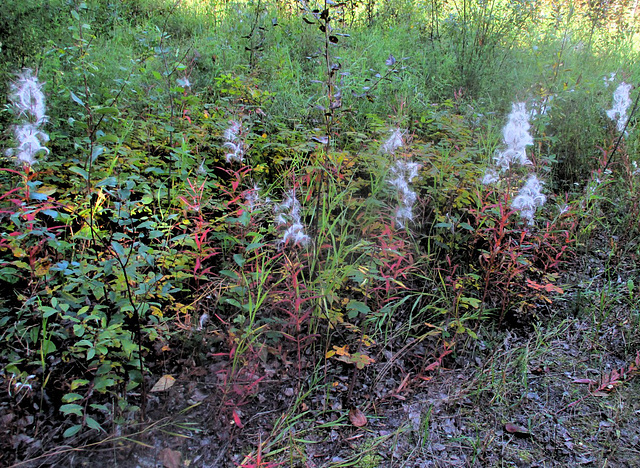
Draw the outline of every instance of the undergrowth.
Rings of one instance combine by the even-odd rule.
[[[34,2],[30,9],[15,0],[2,10],[16,13],[23,28],[3,29],[1,79],[7,83],[0,193],[0,304],[2,408],[18,420],[35,414],[22,430],[34,437],[53,415],[63,421],[50,438],[57,444],[84,435],[119,434],[137,419],[145,421],[149,398],[172,361],[186,349],[196,364],[214,362],[218,381],[218,417],[243,428],[243,412],[268,379],[266,364],[273,359],[286,369],[302,408],[305,396],[324,387],[327,397],[317,411],[331,413],[332,374],[347,373],[340,396],[343,424],[359,425],[357,389],[375,379],[371,366],[415,339],[432,348],[415,371],[425,379],[450,355],[477,338],[482,327],[533,327],[562,296],[568,263],[588,250],[594,233],[615,232],[615,248],[638,256],[637,90],[632,91],[622,131],[607,114],[616,86],[639,80],[630,45],[637,24],[618,14],[615,30],[596,9],[570,10],[533,3],[459,2],[450,10],[436,1],[423,13],[411,2],[366,3],[363,9],[345,3],[267,2],[192,4],[153,2]],[[276,426],[270,439],[246,456],[242,466],[276,466],[281,438]],[[15,100],[24,77],[34,81],[29,99],[46,98],[47,115],[36,119]],[[6,430],[13,443],[1,458],[7,464],[33,454],[14,429]],[[362,446],[361,466],[377,464],[376,443]],[[293,412],[278,420],[283,432],[297,418]]]

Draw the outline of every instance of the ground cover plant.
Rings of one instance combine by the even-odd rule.
[[[287,2],[10,0],[0,13],[0,97],[5,104],[0,115],[0,338],[0,462],[7,466],[77,466],[99,463],[122,466],[635,466],[640,462],[637,391],[640,345],[637,297],[640,220],[640,157],[638,151],[638,7],[630,2],[515,2],[491,1]]]

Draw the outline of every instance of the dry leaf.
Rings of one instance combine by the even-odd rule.
[[[529,436],[531,435],[527,428],[524,427],[513,423],[509,423],[505,424],[505,430],[510,433],[522,436]]]
[[[167,448],[160,451],[159,458],[164,468],[179,468],[183,466],[181,458],[181,453],[177,451]]]
[[[586,384],[593,385],[597,384],[597,382],[591,379],[577,379],[573,380],[573,383]]]
[[[366,426],[367,422],[367,419],[364,413],[357,408],[352,408],[349,413],[349,418],[353,425],[357,427],[361,427]]]
[[[168,374],[161,377],[152,388],[149,392],[160,392],[165,391],[172,387],[175,382],[175,378]]]

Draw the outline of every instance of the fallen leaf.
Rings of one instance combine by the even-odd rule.
[[[168,448],[164,448],[166,449],[161,450],[159,456],[161,462],[164,468],[179,468],[182,466],[181,453],[177,451]]]
[[[529,436],[531,435],[529,431],[524,427],[517,424],[511,423],[506,423],[505,426],[505,430],[510,433],[523,436]]]
[[[352,408],[349,413],[349,418],[353,425],[357,427],[361,427],[366,426],[367,422],[367,419],[364,413],[357,408]]]
[[[590,379],[576,379],[572,382],[575,383],[584,384],[588,384],[593,385],[591,384],[596,384],[596,382]]]
[[[168,374],[161,377],[152,388],[149,392],[160,392],[165,391],[172,387],[175,382],[175,378]]]

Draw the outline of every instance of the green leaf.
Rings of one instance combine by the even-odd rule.
[[[90,404],[89,406],[97,410],[105,413],[109,413],[110,410],[106,405],[102,404]]]
[[[79,432],[82,428],[82,426],[80,425],[74,425],[66,430],[63,434],[63,438],[68,438],[73,436]]]
[[[242,306],[237,300],[230,298],[224,298],[223,301],[234,306],[239,307],[237,308],[242,308]]]
[[[45,306],[41,306],[41,310],[43,314],[43,318],[47,318],[57,313],[58,312],[56,308]]]
[[[62,401],[66,403],[70,403],[74,401],[80,400],[84,397],[76,393],[68,393],[70,394],[66,394],[62,397]]]
[[[74,93],[71,91],[70,90],[70,95],[73,101],[83,107],[85,106],[84,102]]]
[[[71,385],[71,389],[72,391],[78,388],[79,387],[86,385],[89,383],[89,380],[83,379],[77,379],[73,381]]]
[[[77,174],[81,176],[85,181],[88,180],[88,176],[89,178],[87,171],[81,168],[76,166],[73,166],[69,168],[69,171]]]
[[[88,427],[89,427],[96,430],[101,431],[103,430],[101,426],[96,420],[89,416],[86,416],[85,421]]]
[[[47,200],[48,196],[46,194],[37,192],[31,192],[29,195],[31,199],[41,201]]]
[[[111,241],[111,245],[113,249],[119,257],[125,257],[126,253],[124,248],[120,243],[116,241]]]
[[[262,243],[258,242],[259,243],[252,243],[248,245],[247,244],[246,251],[249,252],[252,250],[257,249],[265,245],[266,244]]]
[[[245,260],[241,254],[234,254],[233,257],[234,261],[241,267],[244,265],[245,261]]]
[[[348,316],[352,319],[356,317],[359,313],[366,314],[364,315],[371,313],[371,309],[365,304],[359,301],[354,300],[350,300],[346,307],[348,311]]]
[[[119,140],[117,136],[113,134],[105,134],[96,139],[96,143],[102,144],[103,143],[118,143]]]
[[[54,210],[46,209],[47,210],[43,210],[40,212],[51,217],[55,219],[56,218],[60,215],[59,214],[58,212]]]
[[[95,187],[101,187],[106,186],[113,187],[117,184],[117,180],[116,177],[111,176],[104,179],[96,183]]]
[[[45,338],[42,342],[42,352],[46,355],[53,353],[57,350],[57,349],[56,345],[50,340],[46,339]]]
[[[235,280],[239,280],[239,276],[238,275],[235,271],[229,270],[220,270],[219,273]]]
[[[64,413],[65,415],[74,414],[81,416],[83,415],[83,410],[82,406],[79,405],[74,403],[69,403],[71,404],[65,404],[60,407],[60,411]]]
[[[122,346],[123,350],[129,358],[131,357],[134,352],[138,350],[138,348],[137,344],[129,340],[123,339],[122,342]]]
[[[111,378],[101,377],[97,377],[94,382],[94,387],[97,391],[101,392],[105,392],[107,391],[109,387],[111,387],[115,385],[115,380]]]
[[[479,307],[481,302],[479,299],[467,297],[461,297],[460,299],[460,303],[466,305],[470,306],[473,308],[477,308]]]

